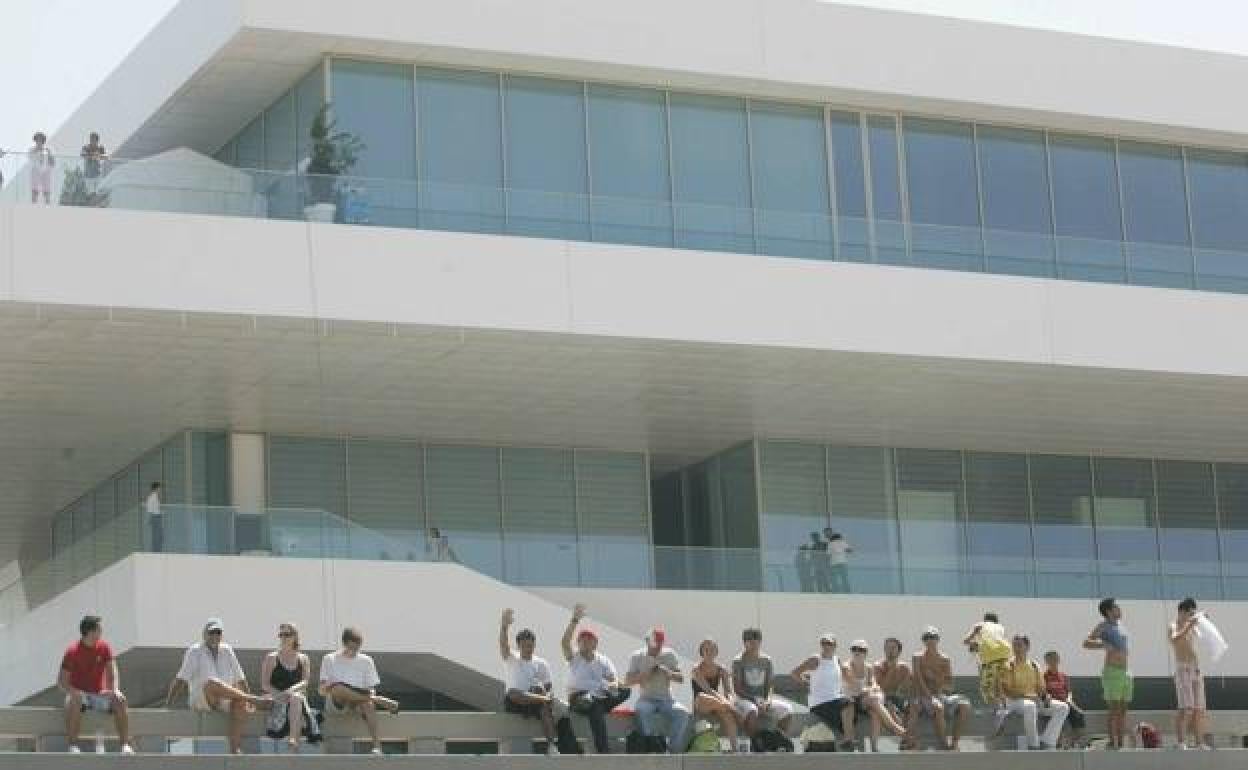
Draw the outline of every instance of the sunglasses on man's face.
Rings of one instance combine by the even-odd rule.
[[[286,638],[293,637],[294,633],[286,630],[282,630],[277,633],[279,638]]]
[[[855,647],[856,648],[851,648],[851,652],[855,654],[865,654],[869,651],[863,648],[859,648]]]
[[[215,630],[211,630],[207,632],[209,636],[221,636],[224,631],[217,629]]]

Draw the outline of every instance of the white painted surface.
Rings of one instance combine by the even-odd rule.
[[[1248,376],[1248,357],[1228,354],[1223,331],[1248,325],[1248,298],[1237,295],[754,256],[496,236],[131,212],[19,206],[0,213],[13,219],[9,244],[0,239],[0,261],[12,259],[12,291],[2,298],[23,302],[280,316],[572,334],[1226,376]]]
[[[538,654],[550,661],[556,689],[564,693],[566,669],[558,645],[571,610],[526,591],[491,579],[457,565],[301,559],[158,555],[144,554],[129,557],[46,604],[0,632],[0,647],[7,652],[0,662],[0,703],[10,703],[51,686],[64,647],[75,639],[78,620],[87,612],[103,615],[108,640],[118,654],[137,647],[181,649],[198,640],[207,617],[221,618],[228,642],[238,649],[272,650],[277,623],[293,620],[300,629],[302,645],[309,650],[335,650],[343,626],[352,625],[363,631],[366,651],[377,653],[434,653],[453,663],[501,680],[502,667],[497,640],[502,609],[510,607],[517,612],[513,635],[522,628],[533,628],[538,633]],[[641,643],[637,635],[605,626],[594,618],[603,652],[621,663]],[[258,672],[246,672],[253,683]]]
[[[178,148],[150,157],[117,165],[99,181],[101,189],[109,195],[109,207],[128,210],[204,214],[226,216],[266,217],[268,198],[255,190],[256,180],[252,175],[185,148]]]
[[[819,635],[830,631],[836,635],[844,655],[855,638],[868,641],[872,660],[882,657],[883,640],[891,635],[902,640],[906,654],[920,649],[920,636],[926,625],[935,625],[942,631],[942,647],[952,660],[956,676],[976,676],[975,660],[959,642],[985,611],[997,611],[1010,634],[1027,633],[1036,657],[1053,648],[1061,653],[1067,673],[1078,676],[1099,676],[1103,653],[1082,650],[1081,642],[1099,620],[1095,600],[922,597],[910,596],[840,597],[788,594],[541,588],[531,590],[559,604],[584,602],[614,628],[662,623],[682,654],[691,655],[702,637],[718,640],[722,658],[730,659],[741,650],[741,631],[750,626],[763,630],[765,650],[774,658],[778,670],[788,671],[817,651]],[[1130,667],[1136,676],[1171,676],[1174,670],[1165,630],[1175,614],[1176,601],[1122,601],[1124,623],[1131,635]],[[1242,676],[1248,668],[1248,645],[1236,641],[1248,638],[1248,621],[1239,602],[1200,603],[1231,643],[1231,649],[1217,666],[1205,666],[1206,674]]]
[[[1090,677],[1100,670],[1100,654],[1079,650],[1080,639],[1096,624],[1095,601],[924,597],[824,597],[788,594],[516,588],[454,565],[351,561],[143,555],[130,557],[0,631],[5,657],[0,663],[0,702],[9,703],[50,686],[63,645],[73,640],[78,619],[87,612],[103,614],[110,641],[119,653],[135,647],[179,649],[197,640],[206,617],[223,619],[228,641],[239,649],[268,650],[277,623],[291,619],[299,625],[305,648],[333,649],[342,625],[361,627],[368,650],[379,653],[431,653],[494,678],[502,674],[497,648],[498,619],[504,606],[517,609],[517,628],[534,628],[539,640],[538,653],[551,661],[557,688],[562,689],[566,671],[557,646],[572,604],[587,602],[592,624],[602,636],[602,649],[621,669],[649,625],[664,625],[676,649],[690,661],[700,638],[718,639],[724,660],[737,654],[742,628],[758,626],[778,669],[786,672],[815,650],[818,634],[832,630],[845,648],[855,638],[866,638],[876,656],[886,636],[899,636],[912,651],[927,623],[941,627],[957,675],[974,675],[973,659],[958,646],[962,634],[986,609],[998,611],[1009,631],[1029,633],[1035,650],[1059,649],[1071,674]],[[1132,670],[1138,676],[1167,676],[1173,671],[1164,632],[1173,612],[1173,602],[1124,601],[1125,622],[1132,635]],[[1248,666],[1248,620],[1233,602],[1205,605],[1231,643],[1231,652],[1209,673],[1243,675]],[[678,691],[687,701],[688,687]]]

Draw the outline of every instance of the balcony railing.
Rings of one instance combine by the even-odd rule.
[[[794,257],[1228,292],[1248,292],[1248,253],[1170,244],[1074,237],[1051,231],[1033,232],[839,216],[825,212],[739,208],[709,204],[359,176],[318,176],[289,171],[239,169],[190,154],[177,158],[103,161],[94,169],[77,156],[57,156],[48,175],[52,204],[288,220],[330,221],[347,224],[514,235]],[[6,184],[0,191],[0,200],[29,203],[42,183],[23,152],[0,158]]]

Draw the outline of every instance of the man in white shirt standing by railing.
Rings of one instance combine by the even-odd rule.
[[[164,546],[164,530],[161,495],[162,486],[160,482],[153,482],[150,487],[149,492],[145,500],[144,508],[149,524],[151,536],[151,551],[155,553],[163,552]]]
[[[223,624],[218,618],[208,619],[203,630],[203,641],[192,645],[185,654],[181,667],[169,687],[166,700],[166,708],[170,705],[180,689],[187,688],[190,708],[196,711],[218,711],[229,715],[228,743],[230,754],[242,754],[241,741],[243,724],[248,714],[255,711],[255,707],[271,699],[253,695],[248,692],[245,674],[231,646],[223,642]]]

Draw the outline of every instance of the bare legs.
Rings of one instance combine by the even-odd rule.
[[[66,697],[65,704],[65,718],[67,745],[73,745],[79,740],[81,730],[83,699],[80,693],[76,692]],[[113,692],[108,695],[119,741],[122,747],[130,746],[130,739],[128,729],[128,705],[125,696],[119,692]]]
[[[373,695],[358,692],[344,685],[339,684],[332,687],[327,694],[339,707],[346,709],[353,709],[359,712],[366,724],[375,752],[380,752],[381,746],[379,735],[376,712],[378,699],[397,708],[397,704],[392,700]]]
[[[229,685],[217,679],[208,679],[203,686],[203,694],[209,707],[217,711],[222,700],[229,703],[229,726],[228,741],[230,754],[241,754],[242,733],[243,725],[249,713],[255,711],[255,706],[267,700]]]
[[[738,715],[731,705],[704,693],[700,693],[696,698],[693,705],[695,715],[712,717],[719,722],[723,735],[730,740],[735,749],[740,726]]]

